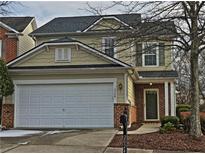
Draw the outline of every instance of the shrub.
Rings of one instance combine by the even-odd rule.
[[[170,122],[166,123],[165,123],[163,127],[160,128],[160,133],[170,133],[171,131],[175,131],[176,129],[174,125],[175,124],[173,124]]]
[[[180,117],[180,112],[186,111],[190,111],[191,107],[190,105],[186,104],[178,104],[176,108],[176,113],[177,117]]]
[[[177,126],[179,122],[179,118],[175,116],[165,116],[165,117],[161,119],[161,126],[162,128],[165,124],[169,122],[173,124],[175,128],[176,126],[177,128]]]
[[[187,134],[190,130],[191,124],[190,119],[191,115],[190,117],[191,114],[181,114],[186,116],[181,116],[181,122],[183,123],[185,132],[187,132]],[[203,133],[204,135],[205,133],[205,116],[204,118],[203,114],[200,114],[201,129]],[[185,113],[191,113],[189,112],[182,112]]]
[[[200,112],[205,112],[205,103],[201,105],[200,106]]]
[[[204,135],[205,135],[205,118],[201,118],[201,127],[203,128],[201,128]]]

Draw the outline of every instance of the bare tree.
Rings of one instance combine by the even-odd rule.
[[[188,61],[190,65],[190,74],[191,112],[191,124],[190,135],[195,138],[202,136],[200,120],[199,111],[199,95],[200,91],[199,80],[199,71],[200,73],[199,64],[199,59],[205,49],[205,2],[201,1],[184,1],[170,2],[154,1],[152,2],[135,1],[131,2],[113,2],[112,6],[117,5],[124,8],[124,12],[129,13],[142,13],[142,19],[140,23],[135,23],[135,25],[131,25],[136,28],[130,31],[132,32],[124,34],[124,38],[131,38],[136,40],[134,41],[147,40],[162,40],[166,41],[168,37],[160,37],[155,34],[158,32],[163,32],[163,28],[167,30],[174,34],[172,48],[179,53],[183,51],[183,54],[189,57]],[[87,7],[98,14],[106,11],[104,8],[100,11],[94,9],[90,6]],[[174,22],[175,28],[169,26],[170,22]]]
[[[4,16],[9,14],[13,12],[12,11],[14,5],[12,4],[17,4],[17,2],[9,1],[1,1],[0,4],[0,15]]]

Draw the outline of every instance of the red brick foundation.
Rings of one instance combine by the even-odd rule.
[[[120,117],[123,113],[123,112],[125,109],[125,107],[128,111],[128,116],[129,124],[131,124],[135,122],[136,122],[137,115],[136,112],[136,107],[134,106],[130,106],[130,104],[120,103],[119,104],[115,104],[114,107],[114,127],[117,128],[121,126],[120,121]]]
[[[3,104],[2,107],[2,127],[9,128],[13,128],[14,126],[14,104]]]
[[[137,121],[137,107],[135,106],[131,106],[130,109],[130,121],[131,125],[132,123],[136,123]]]

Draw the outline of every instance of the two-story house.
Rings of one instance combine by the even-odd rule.
[[[148,35],[140,39],[135,32],[145,30],[144,27],[154,23],[142,23],[140,14],[120,14],[116,15],[94,16],[66,17],[61,17],[53,19],[41,27],[33,31],[30,35],[36,42],[37,46],[21,55],[7,64],[15,85],[15,95],[5,102],[5,107],[10,101],[10,113],[14,113],[14,127],[24,127],[28,128],[39,127],[53,128],[51,127],[72,128],[118,127],[120,123],[119,119],[122,112],[126,109],[128,113],[130,124],[137,122],[159,122],[162,117],[168,115],[175,115],[175,78],[178,76],[171,66],[172,58],[170,45],[173,43],[173,34],[167,30],[156,26],[158,32],[154,34],[158,37],[165,37],[167,41],[157,41],[157,39],[147,40],[150,36]],[[10,117],[10,123],[3,119],[3,125],[9,127],[13,127],[13,119]],[[168,25],[174,27],[172,22],[163,22],[160,24]],[[148,29],[144,33],[149,33]],[[4,119],[9,116],[5,115]]]

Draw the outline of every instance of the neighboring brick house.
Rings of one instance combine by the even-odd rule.
[[[2,59],[8,62],[14,59],[26,51],[34,47],[35,45],[35,41],[29,36],[27,35],[37,28],[36,22],[34,17],[0,17],[0,59]],[[1,105],[2,99],[0,96],[0,115],[1,113]]]
[[[14,127],[24,127],[28,128],[39,127],[44,127],[48,128],[55,127],[72,128],[117,127],[120,125],[119,118],[124,109],[128,109],[129,123],[140,122],[159,122],[161,118],[167,115],[175,115],[175,80],[178,74],[173,69],[171,64],[172,60],[172,55],[170,46],[173,42],[174,34],[168,30],[153,23],[142,23],[140,14],[120,14],[116,15],[94,16],[66,17],[55,18],[31,33],[30,36],[36,40],[37,46],[12,61],[8,63],[9,71],[16,87],[14,97],[9,98],[4,103],[13,102],[15,110],[14,119]],[[147,35],[157,29],[157,31],[154,36],[166,38],[166,41],[149,40],[149,41],[138,40],[133,42],[129,38],[117,39],[139,30]],[[173,22],[161,22],[163,26],[175,29]],[[156,27],[143,32],[144,28],[152,24]],[[3,125],[10,127],[11,125],[6,122],[9,120],[4,120]],[[119,42],[121,42],[121,46],[116,46]],[[12,107],[8,109],[12,114]],[[12,123],[12,118],[9,123]]]
[[[33,17],[0,17],[0,58],[2,58],[7,62],[11,61],[24,52],[34,47],[35,45],[35,41],[29,36],[27,35],[37,28],[35,18]]]

